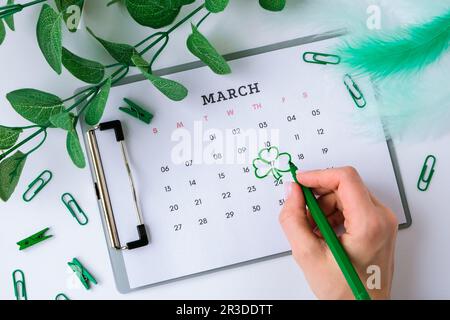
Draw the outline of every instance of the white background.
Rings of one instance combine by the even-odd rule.
[[[11,272],[19,267],[25,272],[29,299],[52,299],[58,292],[65,292],[73,299],[172,299],[244,298],[255,299],[312,298],[301,272],[289,256],[181,281],[124,295],[116,291],[93,190],[89,171],[75,169],[65,153],[65,138],[61,131],[52,130],[44,147],[29,159],[16,193],[7,204],[0,203],[0,299],[14,299]],[[450,173],[445,164],[450,163],[450,134],[442,138],[417,142],[407,141],[397,143],[397,151],[413,220],[413,227],[399,232],[393,298],[450,298],[450,280],[447,274],[450,266],[450,252],[446,247],[450,240],[448,229],[450,218],[445,197],[449,189]],[[292,1],[284,13],[270,13],[259,9],[256,0],[234,0],[225,13],[208,19],[204,26],[204,32],[222,53],[229,53],[324,31],[335,27],[334,21],[322,19],[321,11],[328,1],[321,1],[322,6],[312,5],[312,1]],[[65,71],[60,77],[50,69],[39,51],[35,38],[35,25],[39,10],[36,6],[16,16],[16,33],[8,32],[5,42],[0,48],[0,123],[4,125],[25,125],[26,123],[16,115],[5,98],[7,92],[28,87],[48,91],[66,98],[82,84]],[[88,25],[99,35],[106,39],[133,44],[148,35],[151,31],[135,24],[121,6],[105,7],[106,0],[89,0],[86,6],[84,25]],[[82,30],[75,34],[65,34],[64,45],[80,55],[105,62],[112,62],[100,46]],[[195,60],[183,46],[189,30],[187,25],[171,37],[170,44],[158,63],[159,68]],[[66,265],[74,257],[78,257],[100,282],[90,292],[78,287]],[[28,183],[47,167],[54,172],[54,179],[33,202],[26,204],[20,198]],[[68,214],[58,199],[66,191],[73,193],[89,216],[91,222],[85,227],[79,227]],[[427,154],[435,154],[438,159],[435,176],[429,191],[424,193],[416,190],[416,182],[424,159]],[[18,252],[16,242],[49,225],[56,236],[45,243],[23,252]],[[395,11],[399,19],[405,21],[414,16],[410,11]]]

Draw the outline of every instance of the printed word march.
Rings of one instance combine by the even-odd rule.
[[[230,100],[250,95],[256,94],[261,92],[259,87],[259,83],[257,81],[256,83],[240,86],[235,89],[235,88],[219,91],[215,93],[211,93],[207,95],[202,95],[203,102],[203,106],[210,104],[212,104]]]

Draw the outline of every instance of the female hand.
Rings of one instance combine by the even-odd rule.
[[[373,299],[389,299],[394,268],[394,256],[398,222],[394,213],[386,207],[371,194],[354,168],[346,167],[306,172],[297,172],[298,181],[303,185],[311,188],[318,197],[318,202],[334,229],[343,224],[345,231],[339,238],[366,288]],[[293,255],[296,261],[302,269],[311,288],[319,299],[354,299],[351,291],[331,252],[319,232],[306,206],[304,197],[300,187],[294,183],[287,183],[286,188],[286,200],[280,216],[280,222],[291,246]]]

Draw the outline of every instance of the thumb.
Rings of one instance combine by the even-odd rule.
[[[279,220],[282,227],[292,248],[292,252],[296,260],[301,264],[308,262],[306,260],[314,259],[321,256],[323,252],[323,247],[320,239],[315,235],[306,215],[306,206],[303,194],[299,185],[295,183],[290,182],[286,184],[286,197],[285,204],[280,214]]]

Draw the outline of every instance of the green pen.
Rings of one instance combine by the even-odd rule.
[[[290,171],[294,180],[301,188],[305,198],[306,203],[317,226],[330,249],[347,282],[349,285],[354,295],[356,300],[371,300],[371,298],[358,275],[347,254],[340,242],[337,236],[320,207],[311,189],[300,184],[297,179],[296,174],[298,168],[291,162],[289,162]]]

